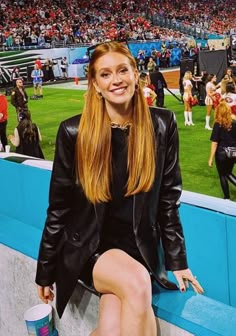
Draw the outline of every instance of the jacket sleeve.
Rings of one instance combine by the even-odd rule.
[[[24,91],[26,102],[28,102],[28,95],[26,91],[24,89]]]
[[[179,209],[182,184],[179,162],[178,147],[178,135],[176,122],[174,114],[173,112],[168,126],[167,124],[166,137],[166,154],[163,173],[163,177],[161,185],[159,207],[158,218],[165,257],[165,265],[167,270],[179,270],[188,268],[187,262],[185,245],[182,226],[180,220],[178,207]]]
[[[11,104],[16,107],[16,100],[15,91],[13,90],[11,94]]]
[[[72,192],[74,184],[73,172],[74,156],[74,151],[75,141],[69,132],[64,123],[61,123],[57,136],[55,156],[54,161],[50,185],[49,200],[49,206],[47,212],[47,217],[40,245],[37,268],[36,279],[36,283],[42,286],[47,286],[53,284],[55,281],[55,272],[57,251],[66,223],[66,217],[71,210]]]

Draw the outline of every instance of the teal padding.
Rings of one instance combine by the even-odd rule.
[[[231,216],[227,216],[227,230],[228,236],[227,234],[228,240],[228,245],[227,243],[228,249],[228,259],[229,277],[230,297],[230,304],[235,307],[236,307],[236,217]],[[236,330],[235,333],[236,335]]]
[[[180,211],[186,242],[188,262],[193,274],[196,274],[205,291],[205,295],[219,301],[228,304],[230,303],[229,296],[229,289],[228,276],[229,272],[228,263],[226,221],[226,215],[202,208],[193,206],[194,205],[181,204]],[[233,238],[236,239],[236,234]]]
[[[37,259],[38,255],[39,245],[42,233],[42,231],[34,227],[28,225],[11,217],[5,216],[0,214],[0,243],[1,243],[34,259]]]
[[[188,290],[186,293],[181,293],[177,291],[167,291],[159,293],[153,294],[153,308],[156,316],[189,332],[197,336],[231,336],[235,335],[236,325],[236,309],[232,307],[219,302],[202,295],[194,294]]]
[[[25,223],[26,224],[31,225],[36,228],[42,229],[44,225],[46,214],[46,210],[48,206],[48,194],[51,172],[47,170],[11,162],[4,160],[0,160],[1,184],[1,192],[0,213]]]
[[[21,220],[26,223],[42,230],[44,226],[48,204],[49,183],[50,183],[51,172],[46,170],[28,166],[19,166],[22,168],[21,175],[25,183],[22,187],[24,191],[22,194],[22,200],[23,206],[26,210],[21,216]]]

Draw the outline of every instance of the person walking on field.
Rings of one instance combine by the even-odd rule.
[[[136,61],[124,43],[109,42],[98,45],[94,50],[90,60],[88,72],[88,89],[83,113],[62,122],[57,135],[55,156],[50,187],[49,207],[40,245],[36,276],[37,290],[40,299],[45,303],[54,299],[53,285],[56,285],[57,313],[61,316],[78,282],[86,288],[100,296],[98,326],[89,336],[133,335],[138,336],[157,336],[156,321],[152,307],[152,282],[156,282],[165,289],[186,291],[189,282],[197,293],[202,293],[203,289],[188,267],[183,232],[178,211],[181,188],[181,178],[178,160],[178,136],[176,122],[173,112],[167,110],[148,107],[140,83]],[[163,268],[173,271],[178,283],[178,287],[167,279]],[[165,263],[162,257],[164,251]]]
[[[151,72],[150,74],[150,78],[151,84],[153,84],[155,88],[155,90],[157,97],[156,102],[156,106],[161,107],[165,107],[164,104],[164,88],[167,88],[167,84],[164,77],[160,71],[158,66],[156,66],[154,72]]]
[[[27,110],[28,108],[28,96],[26,91],[24,88],[22,79],[17,79],[16,82],[16,87],[12,90],[11,97],[11,103],[16,109],[17,117],[19,113],[19,112],[23,110]]]

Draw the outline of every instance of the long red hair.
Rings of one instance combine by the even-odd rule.
[[[112,177],[111,158],[111,131],[110,120],[105,108],[104,99],[98,95],[93,84],[96,73],[95,66],[98,59],[109,52],[116,52],[125,55],[128,59],[134,71],[138,70],[137,69],[136,61],[128,49],[124,44],[117,42],[107,42],[96,47],[91,57],[88,72],[88,90],[86,96],[85,103],[78,130],[78,134],[76,146],[77,172],[78,180],[82,187],[86,196],[92,203],[110,201],[111,197],[110,189]],[[155,175],[155,153],[154,132],[150,112],[142,92],[142,89],[138,86],[133,97],[133,107],[132,124],[130,128],[128,139],[128,155],[127,166],[128,176],[126,196],[132,195],[142,191],[147,192],[151,187],[153,183]]]

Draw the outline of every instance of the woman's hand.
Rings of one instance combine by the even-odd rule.
[[[45,303],[46,303],[47,305],[48,301],[53,301],[54,297],[53,288],[53,286],[46,286],[44,287],[37,285],[37,290],[39,298]]]
[[[183,270],[173,271],[173,275],[174,274],[179,286],[179,288],[181,292],[185,292],[189,286],[189,282],[196,293],[203,294],[204,292],[204,291],[200,284],[197,280],[196,277],[193,276],[191,271],[189,270],[191,269],[187,269]]]
[[[209,159],[208,164],[208,165],[211,169],[213,166],[213,159]]]

